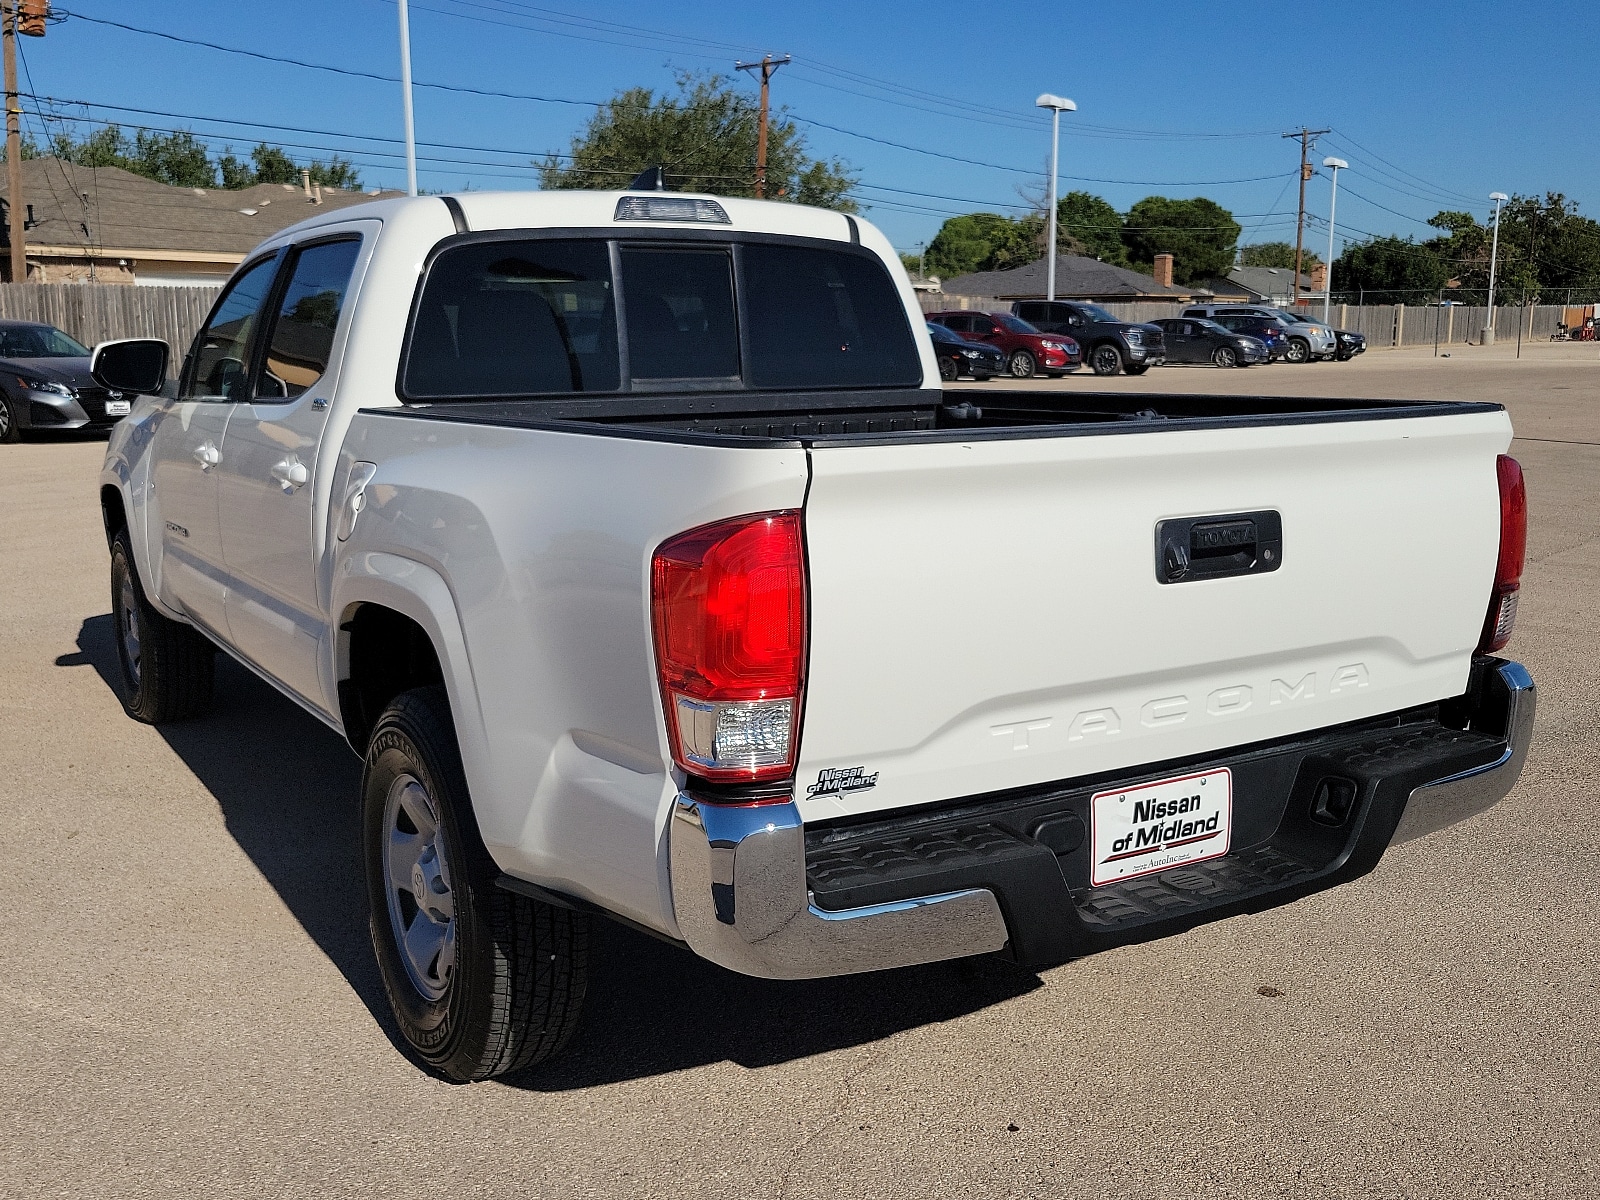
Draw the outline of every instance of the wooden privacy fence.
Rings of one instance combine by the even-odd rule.
[[[172,346],[175,361],[180,361],[221,290],[219,286],[149,287],[108,284],[63,284],[0,283],[0,319],[40,321],[56,326],[88,346],[107,340],[134,337],[162,338]]]

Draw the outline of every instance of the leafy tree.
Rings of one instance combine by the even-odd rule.
[[[926,271],[947,278],[977,271],[1009,269],[1037,259],[1042,254],[1043,228],[1041,219],[1035,215],[1020,221],[996,214],[980,212],[948,218],[927,248],[924,257]]]
[[[221,187],[235,189],[265,182],[297,183],[300,169],[282,149],[261,144],[253,151],[248,165],[227,151],[213,162],[207,147],[191,132],[181,130],[168,133],[138,129],[131,138],[117,124],[108,124],[77,139],[65,131],[52,137],[47,153],[70,162],[89,167],[117,167],[172,186],[210,188]],[[315,160],[308,164],[313,180],[327,187],[360,188],[359,175],[348,160],[335,156],[326,163]],[[38,156],[38,147],[23,146],[23,158]]]
[[[554,155],[539,164],[543,188],[619,188],[651,166],[662,166],[672,189],[732,196],[753,196],[759,116],[757,103],[723,76],[680,73],[677,94],[658,96],[647,88],[631,88],[616,94],[572,141],[566,166]],[[858,208],[848,194],[858,181],[842,161],[809,158],[803,136],[781,108],[769,115],[766,182],[766,197],[853,212]]]
[[[1542,292],[1591,285],[1600,280],[1600,224],[1577,213],[1577,204],[1552,191],[1543,197],[1516,195],[1502,207],[1498,258],[1496,266],[1497,298],[1508,303],[1519,303],[1524,295],[1535,301]],[[1428,244],[1445,260],[1464,290],[1480,299],[1486,298],[1493,241],[1492,225],[1479,223],[1471,213],[1443,210],[1428,222],[1445,233]]]
[[[1295,253],[1293,244],[1285,241],[1250,244],[1241,248],[1241,265],[1248,267],[1261,267],[1293,270]],[[1302,248],[1302,272],[1308,274],[1312,268],[1321,262],[1320,258],[1308,248]]]
[[[1181,284],[1226,274],[1233,261],[1235,244],[1242,229],[1229,212],[1208,198],[1178,199],[1150,196],[1136,203],[1128,213],[1122,237],[1131,261],[1142,266],[1152,265],[1156,254],[1167,253],[1174,255],[1174,281]]]
[[[1108,263],[1124,266],[1128,265],[1127,250],[1123,242],[1123,216],[1110,203],[1099,196],[1083,191],[1072,191],[1059,199],[1057,207],[1058,238],[1063,244],[1058,250],[1081,253]]]
[[[1416,244],[1412,239],[1389,236],[1347,246],[1335,263],[1334,280],[1340,292],[1364,291],[1375,294],[1384,302],[1411,302],[1439,291],[1451,277],[1450,267],[1432,246]]]

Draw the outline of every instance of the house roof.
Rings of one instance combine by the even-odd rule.
[[[1059,297],[1118,298],[1169,297],[1179,299],[1194,296],[1196,289],[1161,285],[1150,275],[1079,255],[1058,255],[1056,262],[1056,293]],[[1019,268],[968,274],[945,281],[942,289],[947,293],[994,297],[1000,299],[1043,297],[1047,286],[1047,260],[1043,258]]]
[[[160,183],[115,167],[89,168],[49,156],[21,162],[24,203],[32,206],[35,223],[25,235],[31,252],[137,256],[235,263],[266,238],[310,216],[401,193],[369,193],[323,188],[321,206],[310,202],[298,185],[260,184],[240,190],[183,188]],[[0,171],[0,197],[7,194],[5,173]]]
[[[1290,282],[1295,273],[1292,268],[1238,267],[1228,273],[1227,280],[1257,295],[1287,294],[1290,289]],[[1313,284],[1310,275],[1302,273],[1299,277],[1301,292],[1311,292]]]

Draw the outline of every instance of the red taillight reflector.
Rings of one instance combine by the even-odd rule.
[[[1491,653],[1504,647],[1509,641],[1514,625],[1525,558],[1527,533],[1527,510],[1525,482],[1520,464],[1510,456],[1500,455],[1496,461],[1501,513],[1499,550],[1494,586],[1478,649],[1480,653]]]
[[[652,612],[658,668],[668,730],[675,760],[686,772],[717,781],[755,781],[786,777],[793,769],[795,728],[804,667],[806,610],[805,581],[799,513],[784,511],[725,520],[673,537],[658,548],[652,563]]]

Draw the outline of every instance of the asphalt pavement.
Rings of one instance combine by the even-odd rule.
[[[417,1070],[396,1047],[368,945],[357,842],[358,761],[332,733],[237,667],[221,662],[216,711],[199,721],[156,730],[125,718],[116,699],[107,564],[94,490],[104,444],[66,440],[0,447],[0,880],[7,1007],[0,1038],[0,1195],[27,1197],[264,1196],[545,1197],[1207,1197],[1592,1196],[1600,1193],[1600,942],[1597,932],[1596,705],[1600,679],[1600,347],[1506,346],[1371,353],[1347,365],[1164,368],[1139,379],[1064,379],[1057,390],[1239,391],[1499,400],[1511,408],[1530,493],[1531,549],[1512,654],[1527,663],[1541,689],[1535,744],[1521,785],[1487,815],[1391,852],[1367,878],[1280,908],[1032,974],[986,960],[787,985],[743,979],[623,928],[602,924],[585,1025],[566,1057],[506,1081],[455,1087]]]

